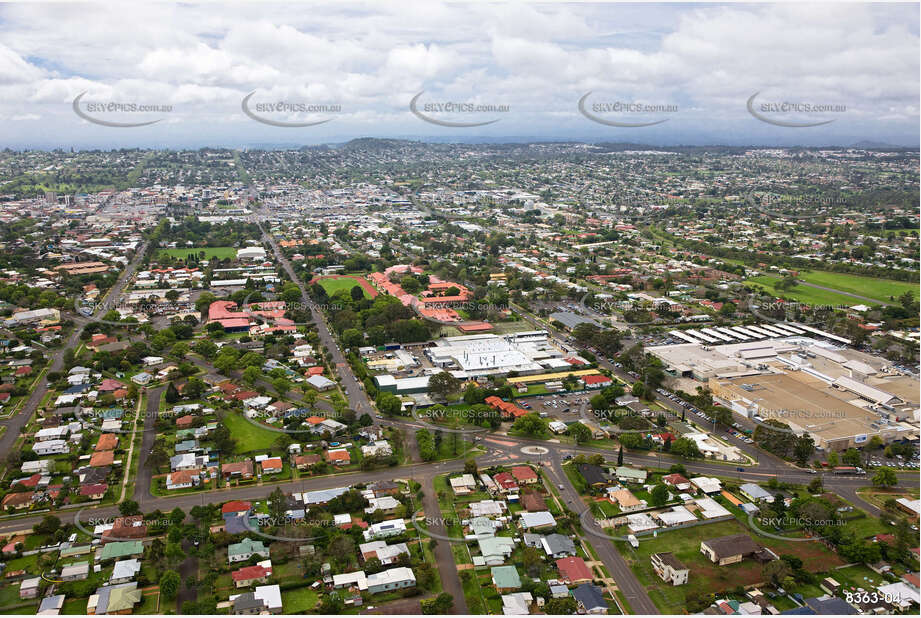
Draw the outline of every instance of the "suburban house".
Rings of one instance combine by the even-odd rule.
[[[240,479],[249,479],[253,478],[254,468],[252,460],[247,459],[247,460],[240,462],[223,463],[221,466],[221,474],[225,480]]]
[[[466,495],[476,490],[476,480],[472,474],[463,474],[459,476],[450,478],[449,481],[452,489],[456,495]]]
[[[394,590],[412,587],[416,585],[416,580],[413,571],[407,567],[397,567],[367,576],[367,580],[368,592],[372,594]]]
[[[384,565],[388,565],[396,561],[402,554],[409,555],[409,551],[406,543],[399,543],[392,545],[388,545],[384,540],[379,540],[358,545],[363,561],[376,558]]]
[[[498,566],[492,567],[491,572],[492,583],[496,588],[498,592],[518,590],[521,586],[521,580],[519,575],[515,566]]]
[[[141,570],[141,562],[137,559],[130,559],[126,560],[120,560],[116,562],[109,580],[113,584],[127,583],[133,580]]]
[[[699,550],[713,562],[722,565],[737,563],[742,561],[744,557],[749,556],[761,551],[761,547],[746,534],[736,534],[702,541]]]
[[[269,558],[269,550],[261,541],[245,538],[239,543],[228,545],[228,562],[231,563],[249,560],[254,555],[258,555],[264,558]]]
[[[349,451],[343,447],[338,449],[331,449],[325,452],[326,460],[335,465],[348,465],[351,463]]]
[[[762,501],[772,503],[775,499],[773,495],[755,483],[746,483],[739,486],[739,491],[744,497],[748,498],[751,502],[756,503]]]
[[[646,501],[638,499],[629,489],[617,489],[608,491],[609,498],[614,502],[616,502],[622,512],[630,512],[645,509],[647,505]]]
[[[264,459],[261,463],[261,466],[263,474],[276,474],[282,472],[283,468],[283,464],[282,459],[278,457]]]
[[[87,615],[118,614],[131,613],[135,605],[141,601],[142,595],[142,590],[138,588],[137,582],[126,583],[106,586],[98,588],[95,593],[89,597],[87,608]]]
[[[579,464],[578,470],[589,486],[596,487],[607,485],[608,481],[603,468],[597,465],[591,464]]]
[[[708,477],[696,477],[690,480],[693,486],[702,492],[708,495],[719,493],[721,490],[721,483],[719,479]]]
[[[549,511],[542,511],[540,512],[522,512],[519,516],[519,523],[522,528],[526,529],[550,527],[556,526],[556,522],[555,520]]]
[[[323,459],[319,454],[305,454],[303,455],[299,455],[295,457],[295,464],[298,470],[305,470],[318,463]]]
[[[646,470],[635,469],[624,466],[620,466],[615,469],[615,475],[618,481],[628,483],[645,483],[647,475]]]
[[[585,583],[572,590],[572,595],[576,602],[581,613],[590,614],[608,614],[608,605],[605,600],[601,589],[593,584],[589,583]]]
[[[260,583],[264,584],[272,573],[271,561],[263,561],[256,565],[243,567],[231,573],[232,579],[237,588],[248,587]]]
[[[282,597],[280,587],[276,585],[257,586],[254,591],[228,597],[233,607],[233,614],[238,615],[248,615],[281,614],[283,609]]]
[[[539,482],[538,474],[529,466],[515,466],[511,468],[511,473],[519,485],[530,484],[535,484]]]
[[[675,586],[681,585],[687,583],[689,575],[689,569],[682,563],[670,552],[664,552],[662,553],[655,553],[650,556],[650,560],[654,571],[662,580]]]
[[[556,560],[556,565],[560,575],[560,579],[569,584],[579,584],[591,582],[593,578],[591,571],[580,556],[570,556]]]
[[[679,473],[673,473],[662,477],[662,481],[667,485],[674,488],[678,491],[683,492],[687,492],[691,491],[691,484],[689,480]]]
[[[576,555],[576,547],[574,542],[569,537],[554,533],[541,538],[540,545],[549,558],[557,559]]]
[[[375,523],[370,525],[368,529],[362,533],[366,541],[370,541],[374,539],[398,536],[406,532],[406,526],[403,519],[393,519]]]
[[[191,488],[198,485],[201,479],[199,472],[190,470],[179,470],[168,474],[166,478],[166,488],[170,490]]]
[[[63,567],[58,577],[63,581],[75,581],[87,579],[89,572],[89,563],[84,561]]]
[[[99,562],[112,559],[131,558],[131,557],[140,558],[143,553],[143,545],[141,541],[118,541],[104,544],[101,551],[97,555],[95,560]]]
[[[529,491],[520,495],[520,504],[523,510],[529,512],[546,511],[547,507],[544,499],[542,495],[535,491]]]

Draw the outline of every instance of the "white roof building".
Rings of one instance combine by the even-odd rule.
[[[658,513],[656,516],[665,526],[673,526],[694,521],[698,519],[683,506],[674,506],[671,510]]]
[[[533,600],[533,595],[529,592],[517,592],[515,593],[502,595],[503,615],[528,615],[530,612],[529,607]]]
[[[628,522],[628,529],[633,533],[641,532],[655,529],[659,527],[647,513],[633,513],[627,515],[626,518]]]
[[[527,529],[545,526],[555,526],[557,523],[549,511],[539,511],[537,512],[524,512],[520,514],[520,522],[521,526]]]
[[[695,486],[701,491],[708,494],[719,492],[721,488],[721,483],[719,479],[708,477],[697,477],[690,479],[693,485]]]
[[[707,497],[703,497],[695,500],[695,502],[703,519],[710,519],[730,515],[730,511],[711,498]]]

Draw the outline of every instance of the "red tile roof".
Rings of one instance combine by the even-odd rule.
[[[222,514],[245,512],[251,510],[251,503],[246,501],[231,501],[224,504],[222,508]]]
[[[572,583],[583,581],[589,581],[593,579],[591,571],[580,556],[562,558],[557,560],[556,565],[563,579]]]

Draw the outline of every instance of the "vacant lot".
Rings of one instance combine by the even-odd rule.
[[[167,249],[161,250],[161,255],[165,255],[176,258],[186,258],[190,253],[197,258],[201,258],[201,253],[204,252],[204,260],[231,258],[232,259],[236,257],[237,250],[232,247],[190,247],[188,248],[183,248]]]
[[[237,413],[227,413],[223,419],[223,423],[227,426],[236,442],[236,452],[240,454],[269,449],[282,433],[264,429],[250,422]]]
[[[742,533],[749,534],[758,544],[768,547],[779,555],[788,554],[796,556],[803,560],[804,568],[811,572],[822,572],[844,563],[836,554],[818,542],[795,542],[778,540],[759,536],[739,521],[727,521],[679,530],[661,532],[656,538],[643,537],[638,549],[632,549],[628,544],[620,542],[615,543],[640,581],[648,590],[652,599],[663,613],[686,613],[686,595],[693,593],[717,593],[740,586],[755,584],[763,581],[762,571],[763,565],[752,559],[746,559],[736,565],[716,566],[700,553],[700,541],[718,537]],[[679,587],[666,586],[653,571],[649,558],[651,554],[670,551],[690,569],[689,583]]]

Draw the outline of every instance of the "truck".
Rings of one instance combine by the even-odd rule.
[[[833,468],[833,472],[835,475],[858,474],[858,468],[851,466],[837,466]]]

